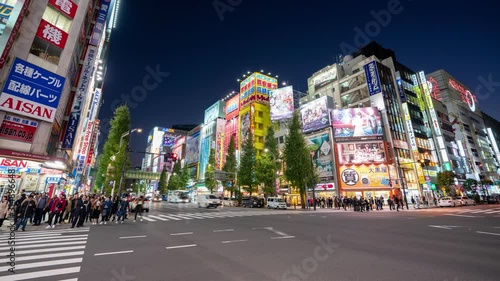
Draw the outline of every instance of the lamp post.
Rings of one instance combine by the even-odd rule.
[[[131,134],[136,131],[140,133],[142,132],[142,129],[138,128],[134,128],[136,129],[131,129],[123,134],[122,135],[120,141],[120,149],[121,149],[123,138],[128,136],[124,159],[122,164],[122,168],[120,178],[119,190],[118,195],[120,198],[122,194],[123,181],[126,163],[129,150],[130,138]]]
[[[311,182],[312,186],[313,202],[313,206],[315,211],[316,209],[316,201],[315,190],[316,186],[314,184],[314,176],[315,178],[314,168],[313,157],[314,153],[312,150],[310,154],[311,170]]]
[[[264,150],[265,152],[270,154],[272,157],[274,165],[273,177],[274,185],[274,192],[273,192],[275,196],[277,196],[277,192],[276,177],[277,170],[276,167],[276,159],[274,153],[272,153],[269,149],[265,148]]]

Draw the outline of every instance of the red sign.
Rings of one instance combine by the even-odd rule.
[[[55,109],[50,107],[45,106],[41,104],[32,102],[6,93],[2,93],[0,97],[0,108],[6,111],[11,112],[19,113],[24,115],[28,115],[31,117],[49,122],[53,122],[53,120],[55,113]]]
[[[48,161],[52,160],[53,161],[57,161],[66,162],[65,158],[51,157],[43,155],[32,154],[28,153],[10,150],[4,149],[0,149],[0,155],[2,156],[15,157],[29,160],[40,161]]]
[[[0,158],[0,166],[9,167],[23,168],[27,168],[28,167],[28,163],[27,161],[19,160],[15,160],[4,158]]]
[[[0,69],[4,67],[8,54],[10,53],[10,49],[11,49],[17,36],[22,22],[26,14],[31,1],[32,0],[25,0],[18,17],[13,27],[2,54],[0,58]]]
[[[86,156],[88,151],[88,147],[89,147],[91,139],[93,127],[93,121],[89,121],[87,125],[86,131],[84,136],[84,140],[82,144],[81,154],[82,156]]]
[[[0,128],[0,137],[1,137],[18,141],[28,142],[30,143],[32,142],[37,129],[38,122],[23,118],[12,116],[6,114],[3,122]]]
[[[39,27],[36,34],[37,36],[54,45],[62,49],[64,49],[68,36],[68,34],[62,30],[42,19]]]
[[[94,153],[94,151],[97,139],[98,132],[97,128],[96,129],[93,134],[92,137],[91,141],[87,158],[86,164],[89,165],[91,164]],[[97,127],[97,125],[97,120],[96,122],[95,121]]]
[[[471,92],[460,85],[455,81],[451,79],[449,79],[449,85],[456,90],[461,94],[462,101],[468,105],[472,111],[475,111],[475,103],[477,103],[477,98]]]
[[[72,19],[75,17],[78,6],[76,4],[69,0],[49,0],[49,4],[58,10]]]

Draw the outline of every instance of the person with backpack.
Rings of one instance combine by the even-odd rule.
[[[18,230],[20,226],[22,226],[22,230],[24,233],[26,225],[28,221],[33,215],[36,207],[36,203],[33,198],[33,195],[29,195],[27,199],[22,202],[20,206],[19,211],[17,214],[17,221],[15,230],[17,231]]]

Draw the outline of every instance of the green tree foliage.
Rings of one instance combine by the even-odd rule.
[[[165,194],[167,190],[167,185],[168,185],[167,181],[167,177],[166,164],[163,168],[163,170],[161,173],[158,185],[158,190],[160,193],[161,194]]]
[[[188,183],[190,179],[190,173],[188,168],[185,164],[181,171],[180,181],[181,185],[180,186],[184,188],[187,187]]]
[[[103,151],[99,159],[98,171],[97,171],[95,184],[97,188],[104,186],[104,191],[107,195],[111,193],[112,186],[111,181],[115,181],[115,194],[118,192],[123,161],[124,161],[128,139],[127,136],[123,138],[122,146],[120,148],[120,139],[123,134],[129,131],[130,127],[130,114],[128,106],[120,106],[115,111],[112,120],[110,121],[111,127],[104,144]],[[126,166],[126,170],[129,166],[131,161],[127,161]],[[114,155],[114,161],[110,160]],[[110,165],[112,168],[108,169]]]
[[[289,132],[285,141],[284,156],[284,161],[286,165],[284,172],[286,179],[290,182],[292,186],[298,189],[300,193],[302,208],[305,208],[306,196],[306,186],[311,182],[312,166],[311,168],[310,156],[301,128],[299,113],[295,112],[289,127]]]
[[[253,136],[251,130],[250,131],[242,149],[242,156],[240,162],[240,166],[238,172],[238,184],[247,191],[250,195],[256,191],[255,167],[256,165],[256,153],[253,142]]]
[[[265,138],[264,149],[268,151],[271,155],[274,155],[277,162],[276,164],[276,168],[277,170],[281,170],[281,165],[280,161],[278,161],[280,157],[280,154],[278,142],[275,136],[274,126],[272,124],[268,129]]]
[[[275,194],[274,183],[274,171],[275,167],[274,166],[273,157],[268,153],[263,153],[257,161],[255,168],[255,174],[256,182],[263,185],[263,192],[266,196],[270,196]]]
[[[232,135],[229,143],[228,150],[228,154],[227,154],[225,163],[222,170],[227,173],[226,174],[227,179],[229,177],[233,180],[229,180],[224,183],[225,187],[225,189],[230,191],[232,198],[235,190],[235,181],[234,176],[236,172],[237,165],[235,149],[235,142],[234,135]]]
[[[215,149],[211,148],[213,149],[210,149],[208,162],[206,166],[205,173],[205,185],[210,192],[212,194],[217,185],[217,181],[214,176],[214,171],[216,170]]]
[[[437,183],[439,187],[440,187],[442,191],[446,192],[446,195],[453,196],[457,193],[456,192],[455,188],[451,188],[451,187],[454,183],[455,176],[454,172],[450,171],[445,171],[443,172],[439,172],[437,175]]]
[[[463,186],[466,191],[476,191],[472,188],[475,187],[477,188],[478,184],[478,182],[474,179],[468,178],[464,183]]]
[[[167,186],[168,190],[181,190],[185,189],[186,185],[183,182],[183,178],[181,165],[180,161],[179,161],[174,164],[173,171],[171,175]]]

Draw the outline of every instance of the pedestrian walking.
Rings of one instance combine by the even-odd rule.
[[[34,224],[36,226],[41,224],[42,218],[42,217],[44,210],[48,204],[49,199],[45,192],[42,192],[41,196],[38,199],[38,201],[35,209]]]
[[[29,219],[34,213],[36,206],[33,195],[29,195],[27,199],[23,201],[23,202],[20,207],[19,211],[17,215],[18,218],[15,230],[17,231],[22,225],[22,231],[25,231],[25,228],[27,223]]]
[[[117,218],[116,222],[118,225],[118,222],[123,223],[123,222],[130,207],[128,206],[130,205],[128,201],[124,198],[124,200],[119,199],[118,198],[119,202],[117,213]]]
[[[102,218],[100,224],[107,224],[108,219],[109,221],[109,217],[112,207],[113,207],[113,203],[110,199],[110,197],[108,197],[107,199],[106,197],[104,204],[103,202]]]
[[[0,204],[0,227],[2,226],[4,221],[7,217],[9,213],[9,201],[7,196],[3,196],[1,201]]]
[[[135,212],[135,216],[134,221],[135,223],[137,219],[137,215],[139,214],[141,218],[141,221],[143,221],[143,217],[142,215],[143,209],[144,197],[142,196],[139,197],[141,198],[136,199],[135,204],[136,202]]]
[[[61,216],[64,211],[66,207],[66,202],[64,199],[64,195],[60,194],[54,201],[52,204],[49,215],[49,222],[48,220],[49,225],[45,228],[55,228],[55,226],[59,224],[58,222],[59,216]]]

